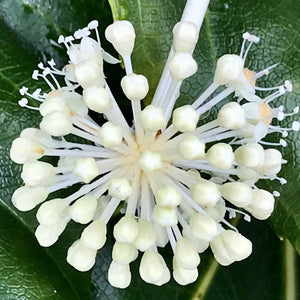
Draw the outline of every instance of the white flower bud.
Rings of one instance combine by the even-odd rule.
[[[125,200],[131,194],[132,190],[132,188],[126,178],[117,177],[115,178],[110,179],[108,186],[108,192],[111,196],[121,200]]]
[[[45,147],[41,144],[32,140],[27,138],[19,137],[13,141],[10,151],[10,157],[14,162],[19,164],[23,164],[28,161],[33,159],[37,159],[41,158],[44,154],[45,150]]]
[[[192,232],[193,235],[197,238],[202,240],[209,241],[211,240],[217,235],[218,231],[218,227],[216,221],[212,218],[199,213],[195,213],[190,217],[189,222]]]
[[[180,266],[174,256],[173,263],[173,276],[176,282],[180,284],[181,285],[186,285],[195,282],[198,277],[198,270],[197,268],[191,269],[186,269]]]
[[[62,97],[49,97],[40,105],[39,110],[42,116],[45,116],[50,113],[58,111],[62,112],[70,117],[72,116],[70,109],[63,99]]]
[[[193,58],[191,54],[186,52],[175,52],[171,58],[168,62],[168,68],[170,72],[172,78],[177,81],[181,81],[191,76],[197,72],[198,66],[196,62]]]
[[[122,142],[123,136],[122,132],[122,128],[110,122],[107,122],[102,125],[102,127],[98,130],[98,134],[101,140],[101,143],[103,146],[108,148],[120,145]]]
[[[122,243],[116,242],[113,247],[112,254],[112,260],[119,264],[128,264],[133,261],[136,257],[136,248],[130,244],[126,243]]]
[[[43,119],[41,123],[40,124],[40,128],[47,133],[53,136],[63,136],[71,133],[73,129],[72,121],[69,115],[68,115],[63,112],[59,111],[55,111],[50,113],[43,117]]]
[[[145,251],[154,245],[155,245],[156,241],[156,234],[154,228],[154,227],[150,222],[145,219],[140,218],[138,222],[139,232],[134,242],[134,246],[141,251]]]
[[[97,163],[93,157],[81,157],[76,160],[73,171],[73,174],[81,178],[84,183],[88,183],[92,181],[95,177],[99,175],[99,168]]]
[[[55,175],[55,171],[54,167],[50,164],[45,162],[33,160],[33,161],[26,162],[23,166],[23,169],[21,175],[22,180],[23,179],[24,183],[31,186],[35,186],[40,185],[44,186],[48,185],[52,183],[53,176]]]
[[[92,195],[88,194],[84,196],[75,201],[75,203],[70,206],[68,210],[71,217],[74,221],[79,223],[82,224],[86,224],[90,222],[93,218],[97,207],[97,199]]]
[[[74,71],[75,77],[77,81],[84,89],[94,85],[99,86],[104,86],[104,77],[103,73],[99,64],[93,61],[89,60],[87,60],[75,65]]]
[[[112,24],[107,27],[105,31],[105,36],[108,41],[113,44],[114,47],[118,53],[122,56],[130,55],[132,53],[134,45],[135,37],[135,33],[133,25],[128,21],[127,20],[123,20],[121,21],[116,21]]]
[[[63,92],[63,98],[67,103],[69,107],[74,113],[79,115],[80,116],[86,117],[88,113],[88,109],[87,106],[83,100],[82,102],[82,96],[79,94],[75,92],[71,92],[69,91],[67,92]],[[84,89],[83,92],[84,94]]]
[[[183,237],[184,237],[190,241],[193,245],[198,253],[201,253],[205,251],[209,246],[209,242],[207,241],[196,238],[192,233],[190,226],[185,226],[183,229],[182,233]]]
[[[227,129],[235,130],[238,129],[242,128],[245,124],[246,122],[245,113],[241,106],[238,103],[234,102],[229,102],[222,107],[218,113],[218,117],[217,118],[219,126],[221,126]]]
[[[58,222],[50,226],[40,225],[36,228],[35,235],[39,243],[42,247],[48,247],[54,244],[58,239],[61,234],[65,229],[67,224],[67,222],[65,218],[60,218]]]
[[[237,55],[227,54],[222,56],[218,59],[214,77],[214,80],[217,84],[222,85],[228,84],[229,82],[234,81],[238,78],[242,71],[244,66],[244,60],[239,56]]]
[[[267,191],[266,191],[262,189],[257,189],[259,190],[253,190],[252,193],[252,200],[250,204],[245,208],[248,211],[256,218],[260,220],[264,220],[268,218],[270,216],[274,209],[274,203],[275,201],[273,195]]]
[[[149,105],[145,107],[145,109],[141,112],[140,117],[140,123],[144,130],[154,132],[165,127],[166,126],[166,122],[162,108],[153,106],[154,105]]]
[[[173,46],[175,51],[178,52],[189,52],[193,50],[196,44],[198,39],[199,31],[195,24],[190,22],[181,21],[176,24],[175,25],[173,29]]]
[[[181,202],[182,198],[180,194],[175,188],[170,185],[162,185],[156,190],[155,195],[155,199],[158,206],[168,208],[176,208]]]
[[[251,143],[244,145],[237,148],[234,153],[234,157],[236,162],[240,165],[250,168],[258,169],[259,168],[263,165],[264,159],[264,150],[262,146],[260,144],[256,143]]]
[[[218,263],[224,266],[227,266],[233,263],[234,261],[228,254],[227,250],[224,245],[223,240],[221,235],[217,235],[211,242],[210,240],[210,246],[215,258]]]
[[[19,188],[13,193],[12,198],[12,202],[13,204],[18,210],[23,211],[28,211],[32,209],[44,201],[45,201],[48,196],[49,192],[48,192],[47,188],[39,186],[40,187],[32,187],[24,186]]]
[[[85,61],[86,60],[92,60],[99,64],[101,67],[103,64],[102,51],[101,47],[96,40],[93,39],[89,37],[86,36],[82,38],[80,44],[80,51]]]
[[[85,60],[85,59],[80,51],[80,45],[78,44],[74,45],[72,45],[68,48],[67,53],[73,65],[75,65]]]
[[[205,145],[198,137],[191,135],[183,138],[179,143],[177,147],[178,154],[185,160],[192,160],[203,159],[205,155]]]
[[[229,169],[233,166],[234,156],[232,148],[230,145],[223,143],[216,143],[218,144],[214,144],[207,152],[206,155],[206,159],[209,164],[216,168],[221,169]]]
[[[134,101],[138,101],[141,100],[146,97],[147,94],[149,90],[148,80],[145,76],[136,74],[135,73],[131,73],[131,74],[124,76],[121,81],[121,86],[123,91],[127,98]]]
[[[191,186],[191,190],[190,188],[192,198],[199,204],[203,206],[213,207],[219,200],[221,198],[221,194],[218,187],[215,183],[205,180],[202,181],[197,183]]]
[[[281,152],[275,149],[266,149],[268,150],[264,150],[264,160],[263,165],[261,169],[261,172],[265,175],[275,175],[281,170],[282,158]]]
[[[222,221],[224,219],[226,211],[225,201],[222,199],[220,199],[216,204],[215,206],[211,207],[204,207],[205,210],[208,214],[211,217],[218,223]]]
[[[51,145],[52,143],[52,139],[50,135],[37,128],[27,128],[23,130],[20,135],[21,138],[31,139],[32,140],[41,142],[46,145]]]
[[[194,131],[196,127],[199,120],[199,114],[193,109],[191,105],[185,105],[174,110],[173,115],[172,122],[175,128],[182,132],[189,132]]]
[[[107,234],[106,224],[101,220],[97,220],[95,221],[94,221],[84,229],[82,233],[80,238],[82,245],[83,245],[88,248],[97,249],[97,250],[101,248],[102,248],[106,241],[106,232]]]
[[[113,234],[116,240],[121,243],[132,243],[137,237],[139,232],[139,228],[138,224],[133,216],[124,216],[124,217],[120,219],[118,223],[114,226]]]
[[[108,280],[110,284],[114,287],[123,289],[128,287],[131,281],[131,274],[129,266],[129,264],[119,264],[113,261],[112,261],[108,270]]]
[[[109,95],[105,88],[96,86],[91,86],[83,90],[83,99],[88,108],[99,113],[108,113],[112,108],[112,100],[111,100]]]
[[[36,217],[39,223],[43,225],[48,226],[52,225],[58,222],[61,216],[65,210],[67,208],[68,204],[65,199],[57,198],[58,199],[53,199],[46,202],[42,204],[39,208],[37,212]]]
[[[145,282],[153,284],[157,284],[164,276],[164,274],[166,271],[167,267],[164,260],[161,255],[153,250],[149,250],[145,251],[142,257],[139,269],[139,272],[141,277]]]
[[[154,228],[156,235],[157,240],[156,241],[156,245],[159,247],[165,247],[169,240],[166,229],[162,226],[159,224],[154,222]]]
[[[154,152],[149,150],[144,150],[140,155],[138,159],[138,163],[141,169],[146,172],[152,172],[156,170],[159,170],[162,166],[161,156],[158,152]]]
[[[252,196],[252,190],[247,184],[240,182],[230,182],[223,184],[221,187],[221,191],[222,195],[225,199],[233,204],[238,207],[245,207],[251,202]]]
[[[255,182],[259,180],[259,175],[257,171],[253,169],[242,166],[238,166],[236,169],[237,173],[237,175],[242,181],[253,180]]]
[[[175,208],[168,208],[162,207],[155,205],[152,212],[152,217],[154,221],[162,226],[166,227],[167,226],[173,226],[177,224],[178,222]]]
[[[95,261],[97,250],[89,248],[84,247],[81,243],[80,240],[76,240],[68,250],[67,257],[67,262],[71,265],[76,269],[82,272],[83,272],[87,271],[91,269],[95,263]]]
[[[177,240],[175,251],[174,258],[180,267],[185,269],[189,269],[191,270],[197,268],[197,267],[200,263],[200,258],[195,248],[191,242],[188,239],[184,238],[180,238],[182,239]]]

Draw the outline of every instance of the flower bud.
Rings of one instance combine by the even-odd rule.
[[[49,194],[47,188],[39,186],[37,187],[32,187],[24,186],[19,188],[13,193],[12,198],[12,202],[15,207],[19,210],[22,211],[28,211],[34,208],[39,204],[46,200]]]
[[[154,223],[154,228],[156,235],[156,245],[159,247],[165,247],[166,245],[169,241],[169,239],[165,228],[159,224],[155,222]]]
[[[202,180],[202,181],[195,184],[191,186],[191,195],[194,201],[195,200],[199,205],[204,206],[213,207],[219,200],[221,198],[221,194],[218,187],[215,183],[206,180]]]
[[[112,254],[112,260],[119,264],[128,264],[133,261],[136,257],[136,248],[130,244],[126,243],[122,243],[116,242],[113,247]]]
[[[236,162],[240,165],[250,168],[258,169],[259,168],[263,165],[264,159],[264,150],[262,146],[260,144],[256,143],[251,143],[244,145],[237,148],[234,153],[234,157]]]
[[[68,210],[71,217],[74,221],[79,223],[82,224],[86,224],[90,222],[93,218],[97,207],[97,199],[92,195],[88,194],[84,196],[75,201],[75,203],[70,206]]]
[[[217,223],[221,222],[224,218],[226,213],[226,209],[225,202],[222,198],[215,204],[217,205],[210,207],[204,207],[204,208],[208,215],[214,219]]]
[[[111,196],[121,200],[126,200],[124,199],[128,198],[132,191],[132,187],[131,186],[126,178],[116,178],[118,177],[110,179],[108,186],[108,192]]]
[[[40,128],[47,133],[53,136],[63,136],[71,133],[73,129],[72,121],[69,115],[68,115],[61,111],[55,111],[50,113],[45,116],[40,124]]]
[[[98,134],[101,140],[101,143],[103,146],[108,148],[118,146],[122,143],[123,137],[122,132],[122,128],[110,122],[106,122],[106,123],[102,125],[102,127],[98,130]]]
[[[174,257],[180,267],[185,269],[189,269],[191,270],[197,268],[197,267],[200,263],[200,258],[195,248],[191,242],[187,239],[186,238],[182,238],[178,240],[177,240]]]
[[[177,190],[173,187],[169,185],[162,185],[156,190],[155,195],[155,199],[158,206],[168,208],[174,208],[178,206],[181,202],[181,196]]]
[[[139,233],[138,234],[134,242],[134,246],[141,251],[145,251],[154,245],[155,245],[156,241],[156,234],[153,226],[150,222],[145,219],[140,218],[138,222]]]
[[[175,24],[175,25],[173,29],[173,46],[175,51],[178,52],[188,52],[193,51],[198,39],[199,31],[195,25],[194,23],[182,21]]]
[[[173,261],[173,276],[176,282],[180,284],[181,285],[186,285],[195,282],[198,277],[198,270],[197,268],[191,269],[186,269],[180,266],[174,256]]]
[[[121,86],[123,91],[127,98],[134,101],[138,101],[141,100],[146,97],[147,94],[149,90],[148,80],[145,76],[132,73],[123,77],[121,81]]]
[[[88,108],[84,101],[82,101],[82,96],[79,94],[75,92],[71,92],[69,91],[67,92],[63,92],[63,98],[67,103],[72,112],[80,116],[85,117],[87,116],[88,112]],[[84,92],[86,90],[83,90],[83,94]]]
[[[199,213],[195,213],[190,217],[189,222],[192,232],[193,235],[197,238],[202,240],[209,241],[211,240],[217,235],[218,231],[218,227],[216,221],[212,218]]]
[[[198,253],[201,253],[205,251],[209,246],[209,242],[207,241],[196,238],[192,233],[190,226],[189,227],[188,225],[183,228],[182,235],[191,242]]]
[[[167,226],[173,226],[177,224],[178,222],[175,208],[168,208],[162,207],[155,205],[152,212],[152,217],[154,221],[162,226],[166,227]]]
[[[121,243],[132,243],[137,237],[139,232],[139,228],[138,224],[133,216],[124,216],[124,217],[120,219],[118,223],[114,226],[113,234],[116,240]]]
[[[92,86],[98,86],[103,87],[104,85],[104,77],[103,72],[100,67],[98,63],[95,62],[90,60],[87,60],[75,65],[74,71],[75,77],[77,81],[84,89],[89,87]]]
[[[106,239],[106,232],[107,234],[106,224],[101,220],[97,220],[95,221],[94,221],[85,228],[82,233],[80,238],[82,245],[83,245],[88,248],[95,249],[99,250],[98,249],[102,248],[105,243]]]
[[[62,97],[51,97],[49,98],[48,98],[40,105],[39,110],[42,116],[45,116],[53,112],[61,112],[71,117],[71,113],[70,109],[63,99]]]
[[[119,264],[113,261],[112,261],[108,270],[108,280],[110,284],[114,287],[123,289],[128,287],[131,281],[131,274],[129,266],[129,264]]]
[[[229,102],[222,107],[218,113],[218,117],[217,118],[219,126],[221,126],[227,129],[235,130],[238,129],[242,128],[245,124],[246,122],[245,113],[241,106],[238,103],[234,102]]]
[[[149,105],[145,107],[145,109],[141,112],[140,117],[140,123],[144,130],[154,132],[165,127],[166,123],[166,122],[162,108],[156,107],[152,105]]]
[[[93,157],[81,157],[76,160],[73,171],[73,174],[81,178],[81,179],[84,183],[88,183],[92,181],[95,177],[99,175],[99,168],[97,163]]]
[[[218,169],[229,169],[232,167],[234,159],[234,155],[231,146],[227,144],[223,143],[218,143],[214,145],[207,151],[206,155],[206,159],[209,164]]]
[[[179,143],[177,147],[178,154],[185,160],[192,160],[203,159],[205,156],[205,145],[198,137],[191,135],[183,138]]]
[[[265,150],[264,151],[264,160],[263,165],[261,169],[261,172],[265,175],[270,175],[268,176],[275,175],[281,170],[282,158],[281,152],[275,149],[267,149]]]
[[[257,171],[253,169],[242,166],[238,166],[236,169],[237,173],[237,175],[242,181],[253,180],[255,182],[259,180],[259,175]]]
[[[89,87],[84,89],[83,92],[83,99],[88,108],[99,113],[108,113],[112,108],[112,100],[111,100],[109,95],[105,88],[96,86],[91,86]]]
[[[182,132],[189,132],[194,131],[196,127],[199,120],[199,114],[190,105],[186,105],[178,108],[174,110],[173,115],[172,123],[176,129]]]
[[[233,204],[238,207],[245,207],[251,202],[252,196],[252,190],[247,184],[240,182],[230,182],[223,184],[221,187],[221,191],[222,195],[225,199]]]

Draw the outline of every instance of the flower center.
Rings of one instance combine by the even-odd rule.
[[[159,153],[148,150],[142,151],[138,159],[138,164],[143,171],[147,172],[151,172],[157,170],[159,170],[162,166],[162,161],[161,156]]]
[[[271,107],[267,104],[263,102],[259,104],[259,111],[260,121],[261,121],[266,125],[267,125],[271,124],[272,120],[272,111]]]
[[[244,67],[243,72],[246,78],[249,82],[251,85],[255,86],[256,81],[255,76],[255,72],[248,69],[249,68],[245,68]]]

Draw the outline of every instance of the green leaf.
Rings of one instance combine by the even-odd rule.
[[[297,13],[300,8],[300,3],[289,0],[284,2],[280,1],[267,0],[262,2],[255,0],[246,1],[230,0],[225,2],[216,0],[211,2],[203,25],[200,33],[200,37],[194,53],[194,58],[198,63],[199,69],[196,74],[184,81],[176,106],[192,103],[206,86],[212,82],[215,63],[219,56],[228,53],[239,53],[242,41],[242,34],[246,31],[258,35],[261,39],[258,45],[253,46],[247,58],[246,66],[253,70],[261,70],[268,66],[278,63],[278,67],[273,70],[270,75],[258,80],[259,86],[276,86],[282,84],[286,79],[290,79],[294,85],[294,91],[283,96],[277,101],[271,104],[277,107],[282,103],[287,111],[291,111],[299,103],[300,87],[299,56],[300,42],[298,30],[300,23]],[[180,19],[185,1],[172,0],[167,2],[142,0],[109,0],[115,19],[128,18],[134,25],[136,32],[136,46],[133,53],[133,67],[135,72],[143,74],[149,79],[150,91],[145,103],[150,103],[172,43],[172,28]],[[271,225],[279,236],[289,239],[296,250],[300,253],[300,202],[298,201],[300,192],[300,142],[299,133],[290,133],[286,139],[288,146],[281,150],[284,158],[289,161],[278,175],[287,179],[289,183],[280,187],[279,181],[267,182],[260,182],[259,186],[271,191],[278,190],[281,194],[276,203],[275,211],[270,220]],[[299,120],[299,114],[281,121],[281,127],[291,127],[292,121]],[[218,106],[213,108],[209,115],[202,118],[201,122],[205,122],[215,117]],[[280,135],[274,135],[270,138],[274,141],[279,141]]]

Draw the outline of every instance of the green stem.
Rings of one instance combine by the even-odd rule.
[[[289,241],[286,238],[284,241],[284,252],[285,272],[285,300],[296,300],[296,276],[295,259],[296,259],[294,250],[292,246]]]

